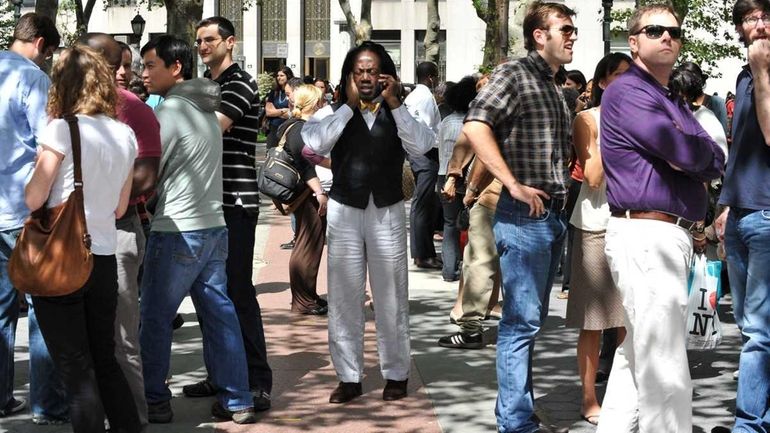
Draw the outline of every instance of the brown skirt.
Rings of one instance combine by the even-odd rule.
[[[567,308],[566,327],[590,330],[601,330],[624,326],[624,313],[621,295],[614,284],[604,250],[605,244],[605,232],[589,232],[575,228],[571,264],[570,289]]]

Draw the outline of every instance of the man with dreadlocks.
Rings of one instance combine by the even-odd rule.
[[[435,140],[435,132],[413,118],[402,103],[401,88],[393,61],[381,45],[367,41],[348,52],[342,67],[339,102],[318,111],[304,126],[301,137],[316,154],[331,154],[333,179],[327,213],[328,231],[328,262],[329,342],[331,355],[340,383],[330,396],[330,403],[346,403],[362,394],[365,284],[368,271],[374,303],[378,347],[382,374],[386,381],[383,397],[386,402],[406,397],[410,362],[407,260],[404,198],[402,191],[402,170],[405,154],[421,155],[430,150]]]

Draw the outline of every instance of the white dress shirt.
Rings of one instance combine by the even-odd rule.
[[[440,112],[430,89],[426,86],[422,84],[417,84],[414,90],[405,98],[404,102],[410,114],[416,119],[422,122],[432,129],[438,138],[441,117]],[[437,139],[432,146],[437,148],[439,144]]]
[[[343,104],[336,112],[328,105],[316,112],[304,125],[301,133],[303,140],[315,153],[323,155],[330,154],[345,128],[347,124],[354,115],[354,111],[347,104]],[[436,133],[422,122],[416,120],[409,112],[404,104],[391,111],[397,127],[398,135],[401,140],[404,150],[411,155],[422,155],[430,150],[436,140]],[[367,110],[361,113],[369,129],[373,127],[377,114]]]

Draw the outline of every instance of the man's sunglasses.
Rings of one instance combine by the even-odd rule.
[[[682,39],[683,31],[681,27],[670,27],[658,25],[647,25],[636,32],[632,35],[637,35],[641,33],[645,33],[649,39],[658,39],[663,36],[664,32],[668,32],[672,39]]]
[[[574,26],[570,25],[563,25],[557,29],[563,35],[568,38],[572,36],[573,32],[577,37],[578,33],[578,28]]]

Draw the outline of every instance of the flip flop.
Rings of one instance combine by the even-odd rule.
[[[581,413],[581,419],[586,422],[593,425],[598,425],[599,419],[600,414],[588,415],[582,415]]]

